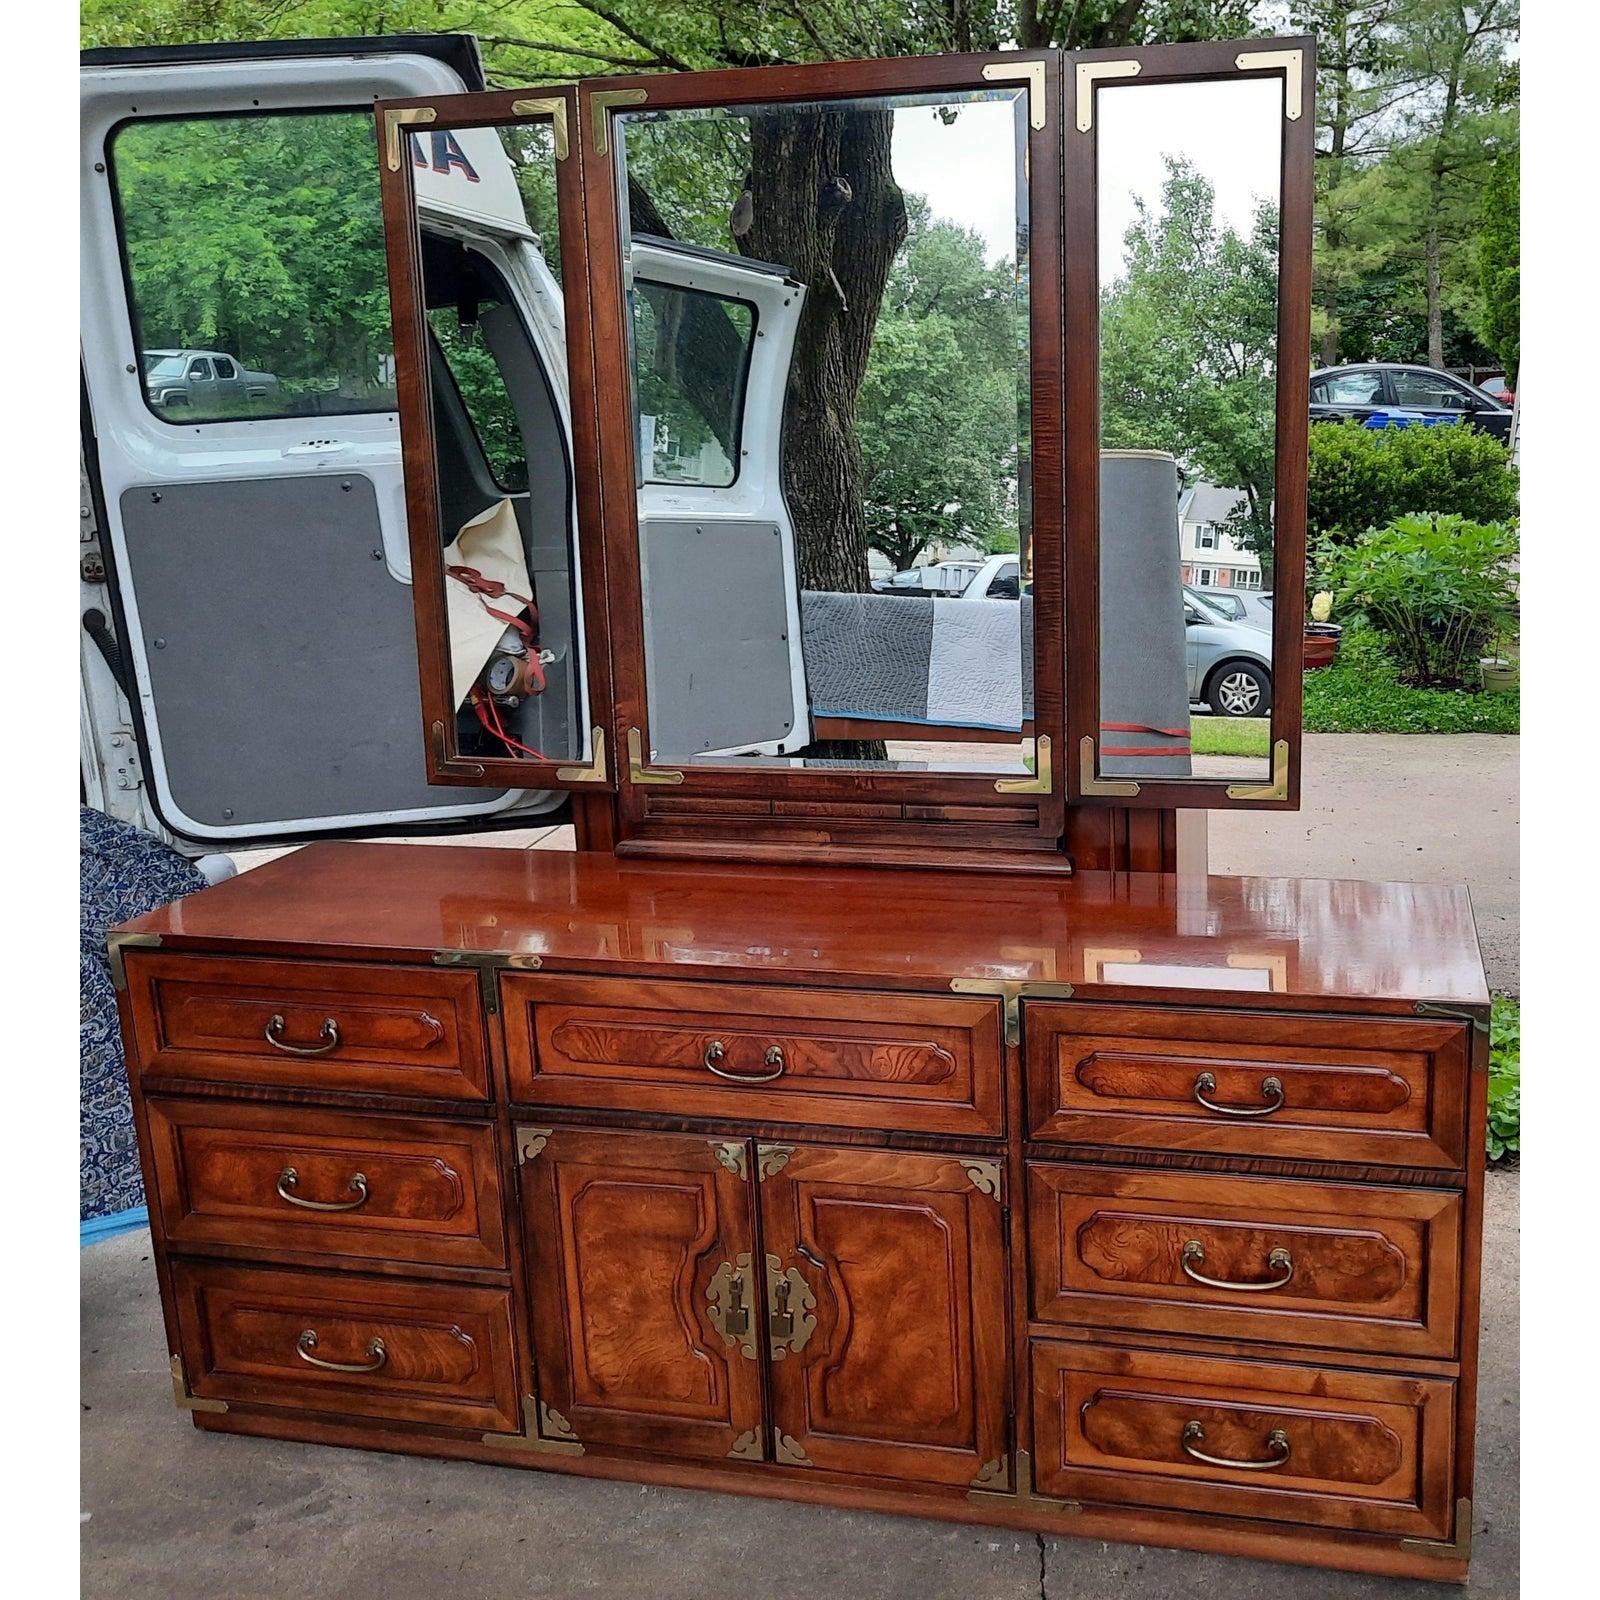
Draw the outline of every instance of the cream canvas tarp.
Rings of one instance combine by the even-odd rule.
[[[524,610],[521,598],[533,595],[519,526],[510,499],[503,499],[466,523],[456,538],[442,553],[445,569],[455,566],[474,568],[486,579],[503,584],[507,592],[501,599],[489,599],[487,604],[511,616]],[[463,705],[508,625],[488,612],[484,599],[446,573],[445,584],[453,691],[457,708]]]

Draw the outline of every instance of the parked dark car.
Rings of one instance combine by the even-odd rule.
[[[1313,422],[1353,419],[1374,425],[1467,421],[1506,442],[1509,438],[1513,411],[1486,391],[1451,375],[1426,366],[1374,363],[1315,370],[1310,378],[1310,417]]]

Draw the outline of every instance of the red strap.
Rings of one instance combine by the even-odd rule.
[[[537,610],[531,598],[508,590],[504,583],[485,577],[479,569],[461,565],[453,565],[446,568],[447,574],[476,596],[487,613],[517,630],[532,651],[535,637],[534,626],[537,622]],[[487,597],[498,599],[507,595],[518,601],[529,614],[531,622],[525,622],[519,616],[507,613],[489,605]],[[539,691],[544,687],[542,668],[539,672]]]

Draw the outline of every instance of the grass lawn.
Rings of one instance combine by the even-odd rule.
[[[1195,756],[1268,757],[1270,742],[1270,724],[1267,718],[1222,718],[1195,715],[1191,717],[1191,748]]]
[[[1415,687],[1399,682],[1395,666],[1369,629],[1350,629],[1335,664],[1304,675],[1303,729],[1309,733],[1468,733],[1517,734],[1520,730],[1520,692],[1494,693]]]

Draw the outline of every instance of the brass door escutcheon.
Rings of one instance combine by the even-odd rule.
[[[790,1352],[799,1353],[806,1345],[816,1328],[815,1295],[797,1267],[783,1268],[778,1256],[769,1254],[767,1259],[769,1351],[773,1359],[781,1359]]]
[[[728,1347],[738,1343],[743,1357],[754,1361],[757,1355],[752,1311],[753,1291],[750,1253],[740,1253],[735,1262],[724,1262],[712,1276],[706,1291],[709,1304],[708,1318]]]

